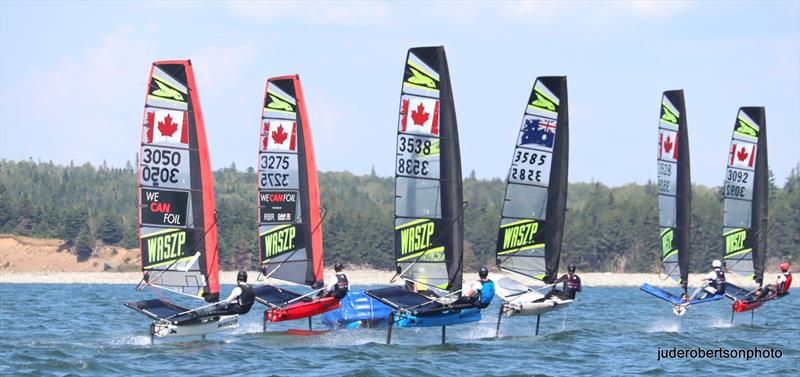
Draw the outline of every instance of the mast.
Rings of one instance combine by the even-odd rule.
[[[724,243],[724,258],[727,269],[739,275],[751,277],[760,285],[763,279],[767,239],[768,201],[769,188],[768,177],[767,138],[765,112],[764,107],[740,107],[733,131],[727,162],[724,191],[723,237]]]
[[[279,279],[311,286],[323,284],[323,250],[318,181],[310,127],[299,77],[292,75],[272,78],[267,81],[260,125],[258,178],[259,214],[259,250],[261,265],[266,268],[266,274]]]
[[[463,200],[461,167],[457,125],[448,67],[444,47],[412,47],[407,55],[402,84],[396,153],[395,240],[395,258],[397,270],[404,278],[419,283],[416,288],[421,289],[430,286],[455,292],[461,290],[463,266]]]
[[[662,260],[664,273],[678,281],[685,290],[688,279],[689,252],[691,237],[691,185],[687,119],[683,90],[664,91],[662,98],[659,125],[658,144],[659,148],[657,160],[658,170],[658,197],[660,234],[662,249]]]
[[[538,77],[533,86],[525,111],[509,171],[496,249],[496,263],[502,269],[548,282],[554,280],[558,272],[566,208],[569,140],[567,80],[565,76]]]
[[[217,242],[213,180],[203,120],[191,61],[156,61],[151,68],[143,121],[139,167],[139,205],[141,265],[146,278],[151,285],[187,294],[200,296],[211,302],[218,300],[219,292]]]

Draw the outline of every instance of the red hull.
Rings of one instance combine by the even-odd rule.
[[[284,308],[265,311],[265,316],[268,321],[272,322],[276,322],[292,320],[306,318],[327,312],[339,308],[340,300],[332,297],[327,297],[308,302],[303,302],[289,305]]]
[[[738,313],[755,310],[765,304],[767,300],[750,301],[736,300],[733,305],[733,310]]]

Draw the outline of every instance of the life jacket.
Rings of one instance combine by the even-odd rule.
[[[792,275],[788,271],[783,275],[785,276],[785,280],[778,288],[776,295],[784,295],[788,293],[792,280]]]
[[[347,295],[349,288],[349,283],[348,279],[346,275],[342,273],[343,274],[336,274],[337,282],[333,291],[332,296],[338,299],[342,299]]]
[[[716,276],[715,280],[710,284],[715,288],[717,292],[716,294],[721,295],[725,293],[726,281],[725,272],[720,269],[714,269]]]
[[[565,290],[576,292],[574,291],[580,291],[581,287],[580,282],[580,278],[575,274],[571,274],[570,276],[569,274],[567,280],[565,280]]]
[[[495,286],[493,281],[488,279],[485,281],[481,281],[481,285],[482,284],[478,300],[477,301],[476,306],[480,308],[484,308],[488,307],[491,303],[494,297],[495,293]]]
[[[248,284],[238,286],[242,292],[237,299],[236,303],[238,314],[245,314],[249,311],[253,304],[255,300],[255,296],[253,288]]]

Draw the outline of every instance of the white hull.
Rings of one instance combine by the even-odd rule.
[[[503,314],[507,316],[525,316],[538,315],[563,308],[570,304],[575,300],[563,300],[555,296],[549,298],[545,300],[545,295],[539,292],[507,278],[502,278],[499,282],[497,290],[497,295],[504,299],[503,308]]]
[[[539,302],[519,302],[515,300],[511,302],[505,302],[503,313],[507,316],[527,316],[538,315],[563,308],[567,306],[573,302],[573,300],[563,300],[556,298],[552,298],[547,300]]]
[[[239,327],[239,315],[226,315],[217,317],[217,316],[202,320],[198,323],[186,324],[174,324],[167,321],[158,321],[154,322],[151,328],[152,335],[159,337],[172,337],[197,336],[220,332],[233,330]]]

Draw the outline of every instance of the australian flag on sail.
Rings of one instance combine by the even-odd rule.
[[[543,118],[532,118],[525,118],[520,143],[520,145],[534,144],[547,147],[548,148],[553,148],[556,131],[556,121]]]

